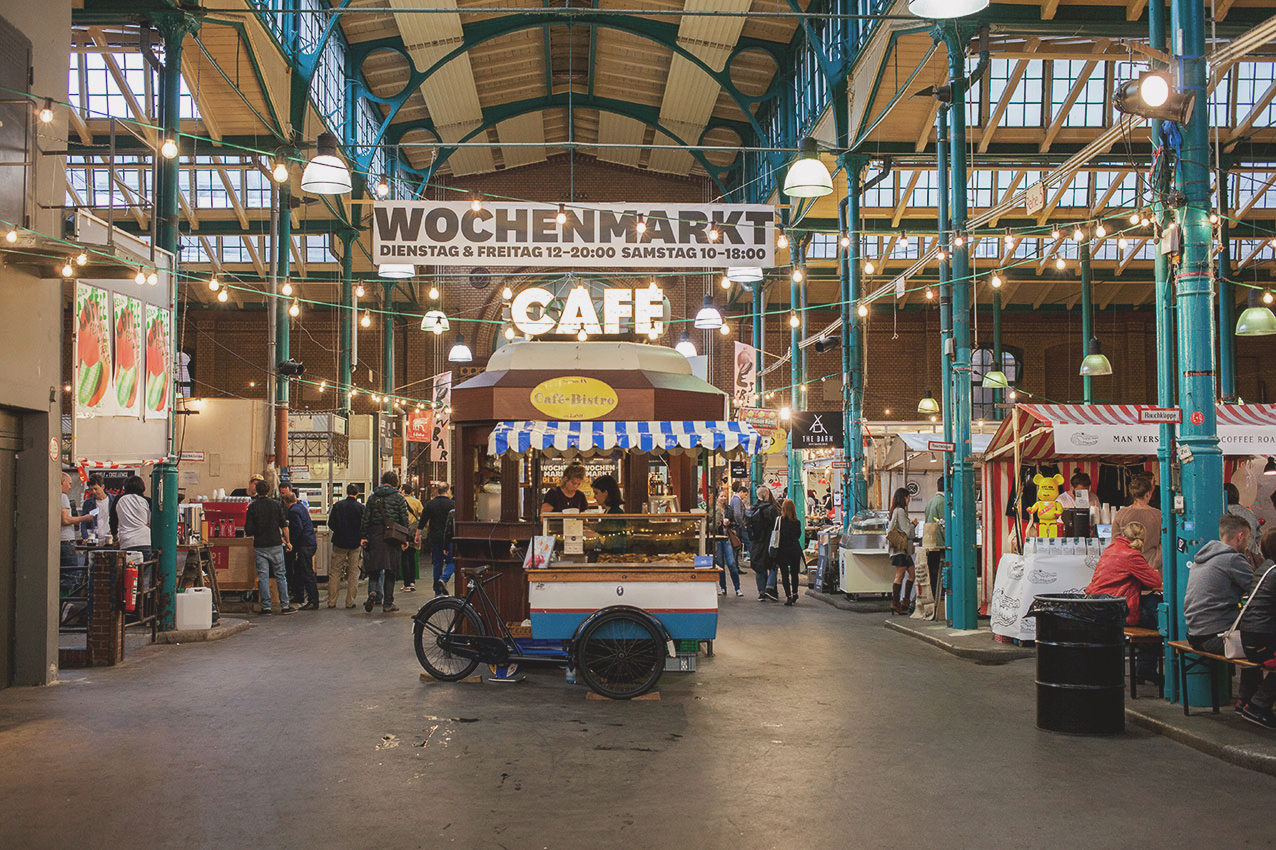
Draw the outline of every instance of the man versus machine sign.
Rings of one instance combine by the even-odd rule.
[[[590,204],[486,203],[477,211],[468,202],[380,201],[373,208],[373,248],[377,263],[408,262],[433,265],[480,264],[487,266],[649,268],[684,267],[698,268],[767,267],[775,264],[774,208],[766,205],[687,204]]]

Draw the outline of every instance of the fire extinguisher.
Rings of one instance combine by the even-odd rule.
[[[124,597],[123,600],[125,612],[134,612],[136,605],[136,594],[138,579],[138,569],[136,565],[129,561],[124,571],[123,590]]]

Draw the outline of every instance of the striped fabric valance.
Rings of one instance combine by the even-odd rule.
[[[494,455],[519,454],[535,451],[551,456],[566,455],[591,455],[620,450],[630,450],[647,453],[679,453],[706,450],[719,452],[728,457],[743,457],[758,454],[764,449],[765,438],[749,424],[732,421],[601,421],[597,422],[521,421],[498,422],[488,439],[489,453]]]

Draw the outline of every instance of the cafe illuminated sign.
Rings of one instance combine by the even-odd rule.
[[[564,421],[576,421],[596,419],[613,411],[619,402],[614,389],[603,381],[583,376],[565,376],[544,381],[532,390],[530,400],[533,406],[552,420]]]
[[[532,287],[519,291],[510,304],[511,321],[518,330],[531,337],[546,334],[575,335],[584,330],[588,335],[618,334],[632,326],[637,334],[645,335],[654,330],[657,335],[663,332],[664,293],[655,285],[639,289],[609,288],[602,291],[602,310],[600,316],[591,290],[583,286],[573,287],[561,301],[562,310],[556,318],[546,308],[559,299],[546,288]]]

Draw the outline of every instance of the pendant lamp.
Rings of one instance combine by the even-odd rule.
[[[690,339],[688,333],[684,330],[679,341],[675,346],[675,350],[684,356],[688,358],[697,356],[697,350],[694,344]]]
[[[1092,337],[1087,343],[1087,353],[1080,367],[1079,374],[1083,376],[1103,376],[1112,374],[1112,369],[1109,359],[1102,353],[1100,343],[1097,338]]]
[[[938,414],[940,410],[939,402],[935,399],[931,390],[926,390],[924,395],[917,407],[918,414]]]
[[[448,362],[461,363],[467,363],[473,360],[471,349],[466,345],[463,335],[458,333],[454,345],[450,351],[448,357]]]
[[[402,279],[411,278],[415,273],[415,266],[411,264],[384,263],[378,265],[378,275],[383,278],[392,279]]]
[[[735,268],[728,268],[726,272],[727,279],[733,282],[740,283],[750,283],[762,281],[764,278],[764,272],[762,268],[758,267],[739,267]]]
[[[982,389],[1009,389],[1008,378],[1002,370],[992,370],[984,373],[981,385]]]
[[[916,16],[931,19],[953,19],[967,16],[981,11],[987,8],[990,0],[909,0],[908,8],[910,13]]]
[[[820,197],[830,194],[833,190],[831,176],[827,168],[820,159],[816,141],[810,137],[804,137],[800,142],[797,156],[789,167],[784,183],[784,193],[791,197],[807,198]]]
[[[304,169],[301,182],[301,189],[312,194],[333,195],[348,193],[352,188],[350,173],[344,162],[338,155],[338,143],[336,137],[330,133],[321,133],[317,139],[317,152]]]
[[[1269,456],[1266,464],[1263,470],[1262,474],[1266,476],[1276,476],[1276,458],[1274,458]]]
[[[706,329],[710,330],[717,329],[723,326],[723,319],[721,314],[714,305],[712,297],[707,294],[704,298],[702,307],[695,318],[694,325],[697,329]]]
[[[437,335],[442,333],[450,329],[449,321],[444,313],[438,310],[432,310],[425,313],[421,323],[421,329],[431,331]]]
[[[1249,296],[1247,308],[1243,311],[1238,319],[1235,330],[1236,336],[1260,336],[1276,334],[1276,316],[1271,309],[1260,303],[1257,289],[1251,289]]]

